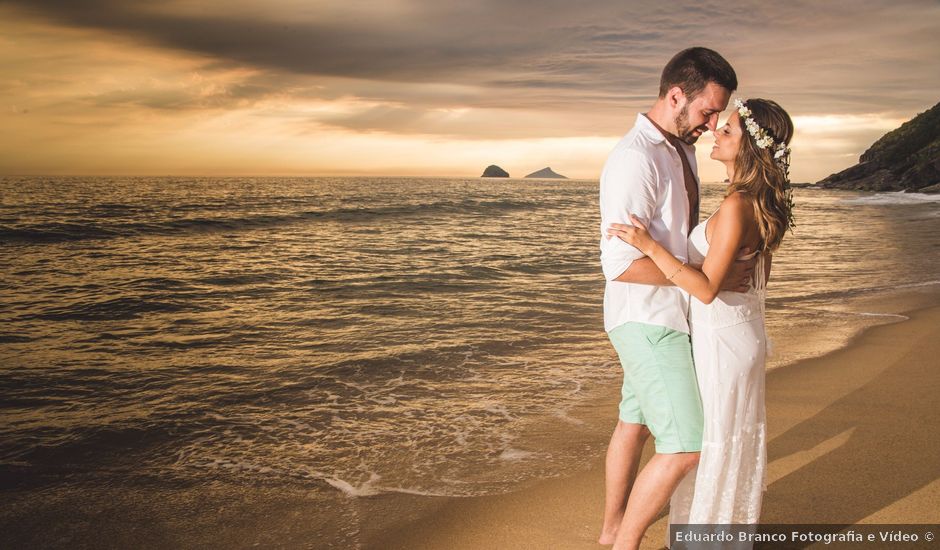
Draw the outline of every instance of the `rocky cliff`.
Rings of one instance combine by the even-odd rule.
[[[897,191],[940,192],[940,102],[930,109],[918,115],[898,128],[884,135],[862,154],[858,164],[824,179],[816,184],[822,187],[831,188],[885,191]]]

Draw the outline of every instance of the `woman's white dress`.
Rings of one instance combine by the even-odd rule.
[[[704,410],[703,446],[698,467],[681,482],[670,502],[670,524],[757,524],[760,515],[766,464],[765,365],[767,343],[764,322],[765,283],[763,258],[758,258],[751,290],[746,293],[721,292],[709,306],[692,297],[690,309],[690,327],[695,368]],[[706,237],[707,220],[694,228],[689,238],[689,259],[692,264],[701,265],[710,247]]]

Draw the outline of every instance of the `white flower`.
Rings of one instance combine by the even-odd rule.
[[[743,100],[736,98],[733,103],[737,107],[739,115],[744,121],[745,126],[749,133],[753,138],[757,146],[762,149],[769,147],[774,146],[774,141],[767,131],[760,127],[758,123],[751,118],[752,113]],[[780,151],[788,151],[784,143],[780,143],[775,147],[775,151],[774,159],[779,158],[786,153]]]

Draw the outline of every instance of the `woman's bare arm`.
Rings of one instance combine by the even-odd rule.
[[[651,237],[639,220],[633,219],[634,226],[621,229],[612,229],[609,234],[619,237],[643,251],[670,280],[706,304],[711,303],[722,289],[722,285],[736,259],[736,255],[746,235],[747,224],[752,222],[753,210],[751,204],[743,195],[736,193],[726,198],[722,205],[720,214],[711,221],[716,224],[712,237],[708,254],[700,271],[684,264]]]

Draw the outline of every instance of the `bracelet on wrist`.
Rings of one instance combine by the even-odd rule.
[[[678,268],[670,275],[666,277],[666,280],[672,280],[678,273],[682,271],[682,270],[686,264],[685,262],[682,262]]]

